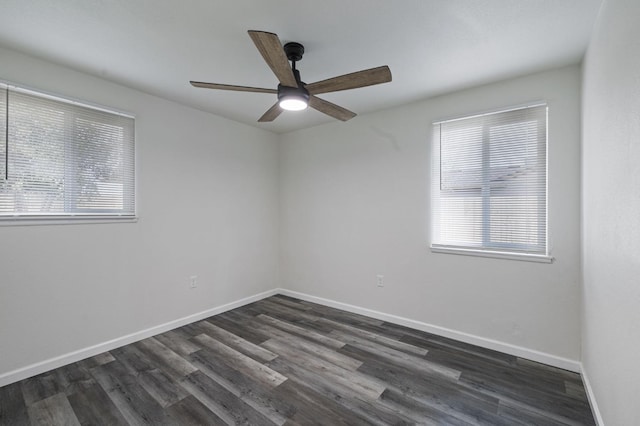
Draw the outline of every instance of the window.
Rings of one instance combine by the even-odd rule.
[[[435,123],[433,128],[432,251],[448,252],[543,261],[549,261],[547,240],[547,105],[536,105],[529,107],[467,117]]]
[[[135,217],[134,162],[134,118],[117,113],[107,111],[18,88],[0,86],[0,222],[14,219],[69,219],[131,218]]]

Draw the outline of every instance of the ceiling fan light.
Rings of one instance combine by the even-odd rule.
[[[290,111],[300,111],[307,108],[310,96],[307,90],[303,87],[303,83],[299,83],[299,87],[293,87],[283,86],[281,83],[278,87],[278,99],[280,108]],[[293,71],[297,73],[297,70]]]
[[[307,108],[308,104],[307,100],[301,97],[293,96],[285,96],[279,100],[279,105],[282,109],[290,111],[299,111],[303,110]]]

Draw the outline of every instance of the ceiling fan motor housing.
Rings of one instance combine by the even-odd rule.
[[[308,103],[310,95],[308,91],[301,85],[296,88],[285,86],[278,84],[278,100],[282,100],[282,98],[289,97],[296,97],[305,99]]]
[[[302,98],[308,103],[310,96],[308,90],[304,87],[305,85],[301,80],[299,71],[296,69],[292,69],[294,75],[299,87],[291,87],[278,84],[278,99],[279,101],[286,97],[293,97]]]

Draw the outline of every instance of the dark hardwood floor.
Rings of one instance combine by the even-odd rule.
[[[444,425],[595,425],[581,379],[577,374],[419,331],[284,296],[275,296],[64,367],[0,388],[0,425],[166,425],[211,425],[234,424],[259,425],[390,425],[413,424]]]

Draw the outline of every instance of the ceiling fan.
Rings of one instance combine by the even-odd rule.
[[[224,90],[276,94],[279,101],[266,111],[257,122],[270,122],[277,118],[283,110],[302,110],[309,106],[325,114],[342,121],[346,121],[356,116],[354,112],[317,97],[317,94],[339,91],[369,86],[388,82],[392,80],[390,69],[386,65],[339,76],[309,84],[303,82],[296,67],[296,62],[301,60],[304,53],[304,47],[301,43],[291,42],[282,45],[277,35],[269,32],[248,30],[248,32],[256,47],[279,81],[277,90],[273,89],[190,81],[194,87]]]

